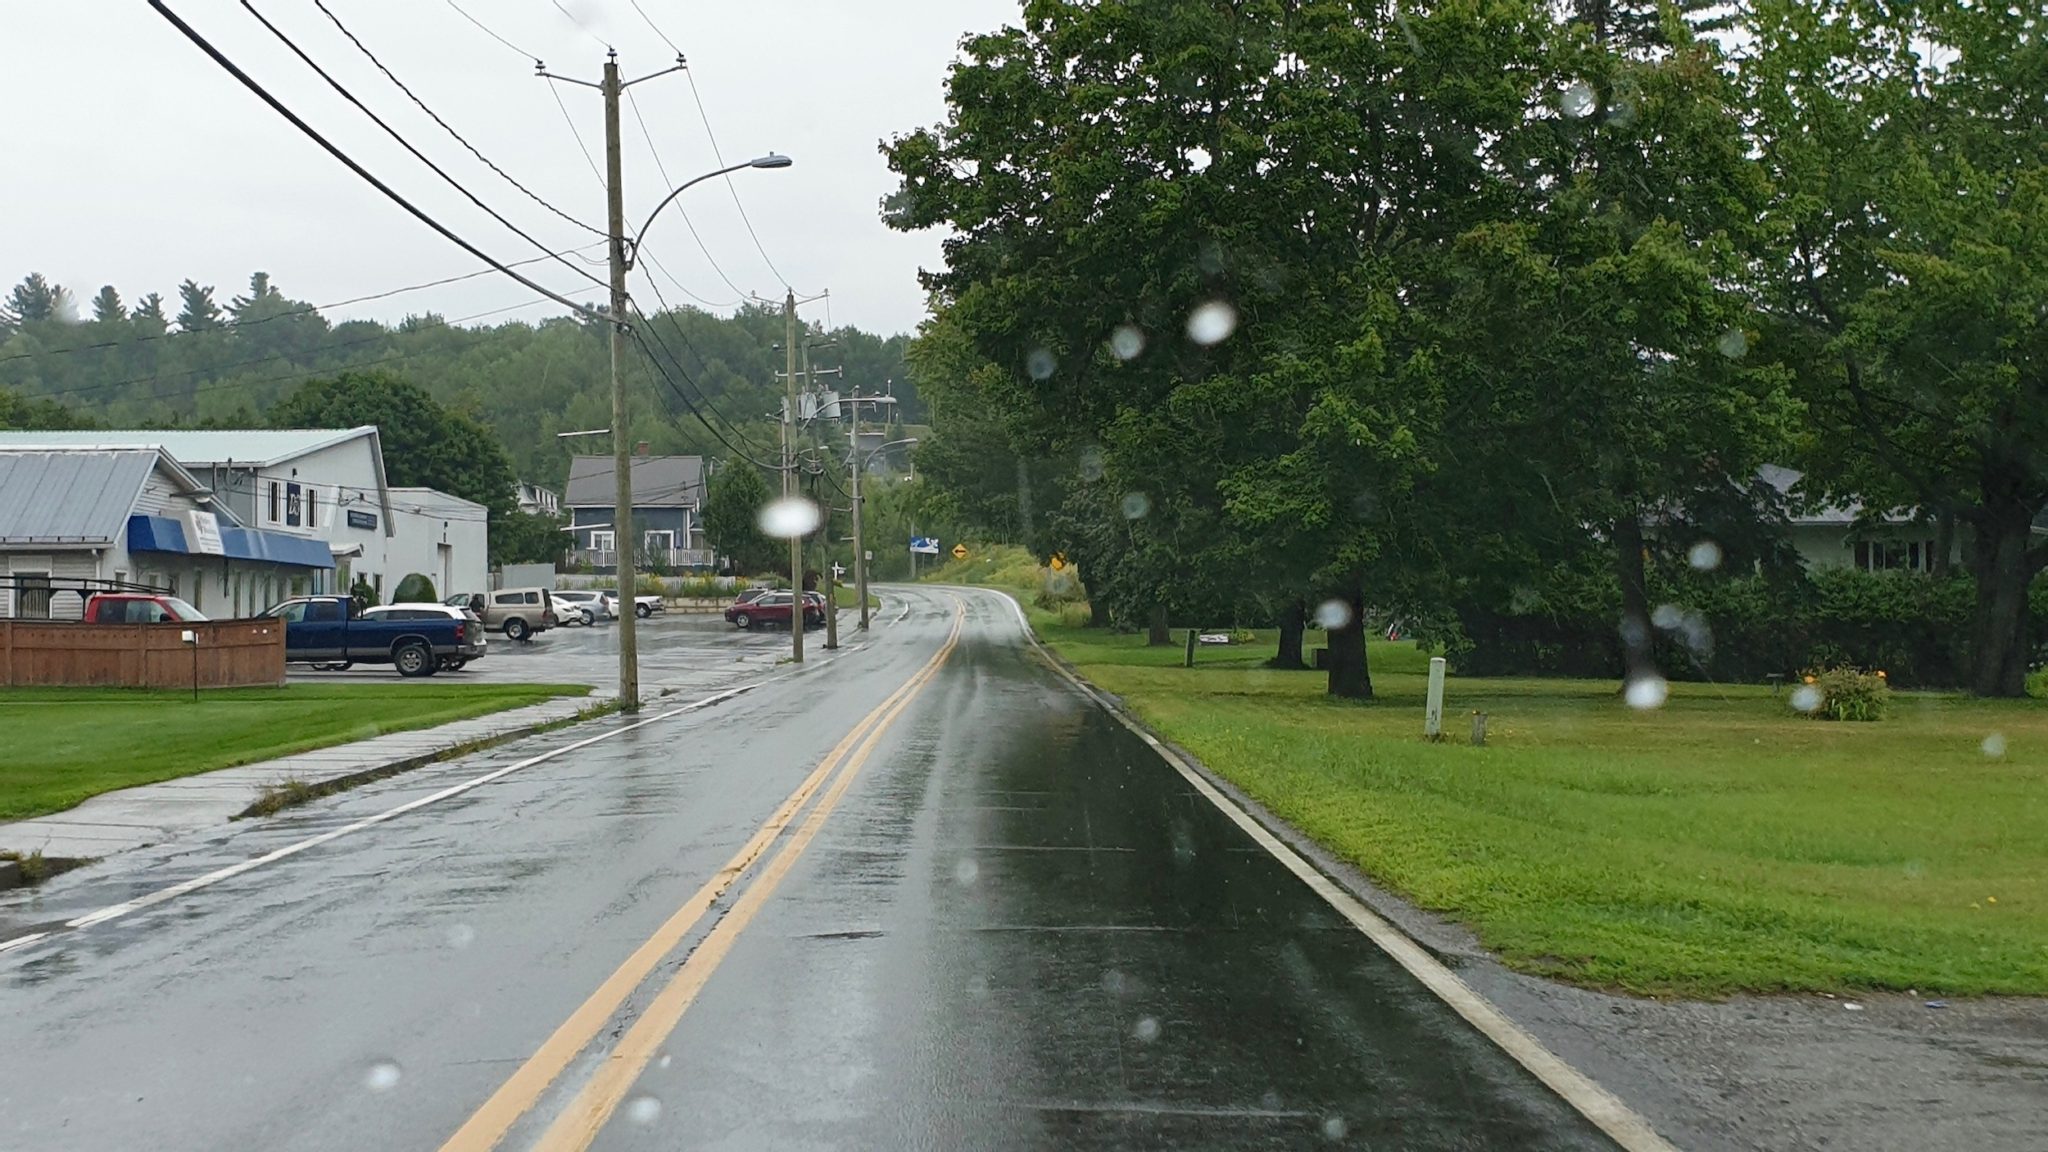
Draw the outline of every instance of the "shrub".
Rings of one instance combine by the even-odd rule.
[[[412,573],[404,577],[395,588],[393,603],[437,603],[440,599],[430,578],[422,574]]]
[[[1884,719],[1889,709],[1891,691],[1885,671],[1870,671],[1848,666],[1835,666],[1810,670],[1800,677],[1805,682],[1793,692],[1793,705],[1810,718],[1840,721],[1874,722]]]
[[[2028,673],[2025,684],[2027,693],[2029,697],[2037,699],[2048,699],[2048,669],[2039,669]]]

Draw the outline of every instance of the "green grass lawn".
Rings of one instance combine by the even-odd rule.
[[[587,687],[566,685],[426,684],[300,684],[279,688],[218,690],[203,693],[196,704],[188,693],[114,689],[0,689],[0,730],[8,734],[8,750],[0,758],[0,820],[20,819],[66,809],[96,794],[483,715],[567,695],[586,695]]]
[[[1675,684],[1664,708],[1640,713],[1624,705],[1610,682],[1450,679],[1443,745],[1421,739],[1426,658],[1406,644],[1373,645],[1374,704],[1330,701],[1320,673],[1266,671],[1270,632],[1254,648],[1200,649],[1196,670],[1180,668],[1181,649],[1145,649],[1142,636],[1102,635],[1035,611],[1039,632],[1088,677],[1271,810],[1410,900],[1463,922],[1514,967],[1596,986],[1656,994],[1717,995],[1740,990],[1918,989],[1923,992],[2048,994],[2048,705],[1901,693],[1890,720],[1866,724],[1804,720],[1766,688]],[[1489,747],[1468,746],[1470,710],[1489,713]],[[1982,750],[1992,733],[2005,739],[2000,759]]]

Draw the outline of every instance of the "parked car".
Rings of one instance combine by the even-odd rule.
[[[376,618],[358,610],[354,600],[346,596],[321,596],[290,599],[264,612],[264,616],[284,622],[287,661],[344,669],[356,663],[390,663],[405,677],[429,676],[440,670],[444,660],[467,659],[476,639],[471,632],[478,626],[455,611],[426,618]]]
[[[790,627],[796,602],[793,593],[774,589],[750,601],[736,601],[725,610],[725,618],[739,628],[749,630],[773,626]],[[811,594],[805,594],[803,610],[804,627],[809,628],[824,626],[825,618],[822,596],[814,601]]]
[[[136,623],[201,622],[209,619],[190,603],[172,595],[151,593],[93,593],[86,601],[82,617],[86,622],[101,624]]]
[[[553,597],[549,590],[539,588],[498,589],[485,596],[481,594],[466,594],[459,598],[478,614],[487,629],[501,632],[514,642],[523,641],[538,633],[557,626],[560,620],[553,607]]]
[[[637,616],[644,619],[656,613],[666,612],[666,603],[664,597],[660,595],[635,595],[634,600],[634,610]]]
[[[595,590],[557,590],[551,593],[557,614],[565,623],[569,621],[573,612],[583,625],[593,624],[602,619],[614,619],[618,617],[619,603],[615,592]]]
[[[487,656],[488,640],[481,619],[464,607],[425,603],[401,603],[392,605],[374,606],[362,611],[360,618],[368,620],[425,620],[447,618],[463,621],[468,625],[460,632],[458,650],[454,655],[441,655],[439,663],[441,671],[459,671],[470,661]]]

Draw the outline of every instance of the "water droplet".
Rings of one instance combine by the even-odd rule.
[[[397,1062],[387,1060],[376,1062],[370,1065],[364,1075],[364,1085],[372,1091],[383,1092],[393,1089],[402,1078],[402,1071]]]
[[[1595,92],[1588,83],[1578,79],[1568,86],[1560,96],[1559,105],[1561,111],[1566,115],[1576,119],[1582,119],[1592,114],[1597,102]]]
[[[1991,758],[2002,758],[2006,752],[2007,742],[2002,733],[1993,732],[1987,735],[1980,744],[1981,750],[1984,755]]]
[[[1202,241],[1198,256],[1198,263],[1203,272],[1210,275],[1216,275],[1225,271],[1228,265],[1227,256],[1221,244],[1213,239]]]
[[[1917,859],[1907,861],[1902,868],[1906,878],[1917,880],[1924,878],[1925,874],[1925,866],[1923,862]]]
[[[1267,1111],[1277,1111],[1281,1109],[1283,1102],[1281,1097],[1276,1090],[1269,1088],[1260,1096],[1260,1107]]]
[[[979,873],[979,866],[974,860],[962,860],[956,866],[954,873],[957,882],[963,885],[971,885],[977,881]]]
[[[1027,357],[1026,363],[1027,371],[1033,380],[1042,381],[1051,377],[1057,367],[1057,357],[1048,349],[1040,347],[1031,351]]]
[[[1112,968],[1105,971],[1100,982],[1105,991],[1113,996],[1122,997],[1129,991],[1129,978],[1120,970]]]
[[[1642,623],[1630,617],[1624,616],[1617,627],[1623,643],[1626,647],[1635,648],[1649,643],[1650,638],[1647,630]]]
[[[1713,540],[1702,540],[1692,545],[1688,552],[1688,562],[1693,569],[1700,571],[1712,571],[1718,569],[1723,559],[1722,548]]]
[[[1823,694],[1819,688],[1813,685],[1800,685],[1790,695],[1789,704],[1794,710],[1804,713],[1816,712],[1823,702]]]
[[[1113,355],[1120,361],[1130,361],[1142,353],[1146,343],[1143,331],[1134,325],[1126,324],[1115,329],[1110,337],[1109,346]]]
[[[1238,311],[1229,303],[1219,300],[1202,304],[1190,314],[1187,324],[1187,334],[1195,343],[1205,346],[1213,346],[1227,339],[1234,333],[1239,321]]]
[[[659,1057],[656,1063],[659,1068],[666,1069],[671,1066],[673,1058],[670,1053],[663,1052]]]
[[[1148,1016],[1139,1019],[1133,1029],[1133,1035],[1139,1042],[1149,1043],[1157,1039],[1160,1033],[1160,1024],[1156,1018]]]
[[[1325,1138],[1334,1141],[1344,1139],[1348,1133],[1348,1126],[1342,1117],[1333,1115],[1325,1119],[1322,1125],[1322,1131]]]
[[[1143,492],[1133,491],[1125,495],[1121,502],[1122,513],[1126,519],[1136,520],[1145,517],[1151,509],[1151,499]]]
[[[630,1121],[644,1126],[653,1124],[660,1116],[662,1109],[661,1102],[653,1096],[643,1094],[630,1099],[625,1107],[625,1114]]]
[[[759,515],[759,526],[765,534],[778,539],[787,539],[805,536],[817,529],[821,519],[821,512],[814,502],[799,496],[790,496],[777,499],[764,506]]]
[[[1725,357],[1732,360],[1744,358],[1749,348],[1749,340],[1746,332],[1739,328],[1730,328],[1717,339],[1716,346],[1719,352]]]
[[[1661,707],[1668,697],[1669,689],[1668,682],[1659,675],[1644,675],[1628,682],[1625,691],[1625,699],[1630,707],[1640,710],[1649,710]]]
[[[1313,614],[1315,625],[1328,631],[1337,631],[1348,627],[1352,620],[1351,608],[1347,602],[1338,598],[1333,598],[1320,603]]]
[[[470,926],[465,924],[456,924],[448,929],[445,935],[448,946],[455,949],[463,949],[469,946],[474,940],[476,934],[474,929]]]
[[[1078,459],[1078,470],[1081,477],[1088,481],[1096,481],[1101,479],[1105,471],[1105,461],[1103,451],[1098,447],[1090,446],[1082,449]]]
[[[1653,625],[1660,629],[1675,630],[1680,626],[1684,615],[1675,604],[1666,603],[1658,606],[1653,612],[1651,617]]]

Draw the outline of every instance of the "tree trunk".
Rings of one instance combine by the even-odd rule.
[[[1955,518],[1952,513],[1945,512],[1937,514],[1935,521],[1936,534],[1933,546],[1934,554],[1928,566],[1933,577],[1938,580],[1945,579],[1952,573],[1951,554],[1953,550]]]
[[[1990,509],[1978,523],[1971,557],[1976,586],[1976,602],[1972,625],[1970,689],[1975,695],[1990,697],[2023,697],[2029,655],[2029,613],[2028,588],[2035,570],[2027,551],[2031,542],[2031,519],[2025,508]]]
[[[1270,667],[1286,670],[1303,670],[1306,666],[1303,657],[1303,650],[1306,625],[1306,608],[1300,601],[1294,601],[1284,609],[1279,620],[1279,636],[1277,653],[1269,663]]]
[[[1328,630],[1327,693],[1332,696],[1350,699],[1371,699],[1373,695],[1366,650],[1366,622],[1364,616],[1362,590],[1353,589],[1346,592],[1343,598],[1349,609],[1349,621],[1341,628]]]
[[[1621,595],[1622,607],[1619,628],[1622,649],[1625,683],[1655,674],[1654,641],[1648,599],[1644,537],[1639,517],[1631,510],[1616,520],[1614,532],[1616,573]]]
[[[1155,604],[1151,612],[1147,642],[1147,646],[1170,646],[1172,642],[1167,607],[1162,604]]]

